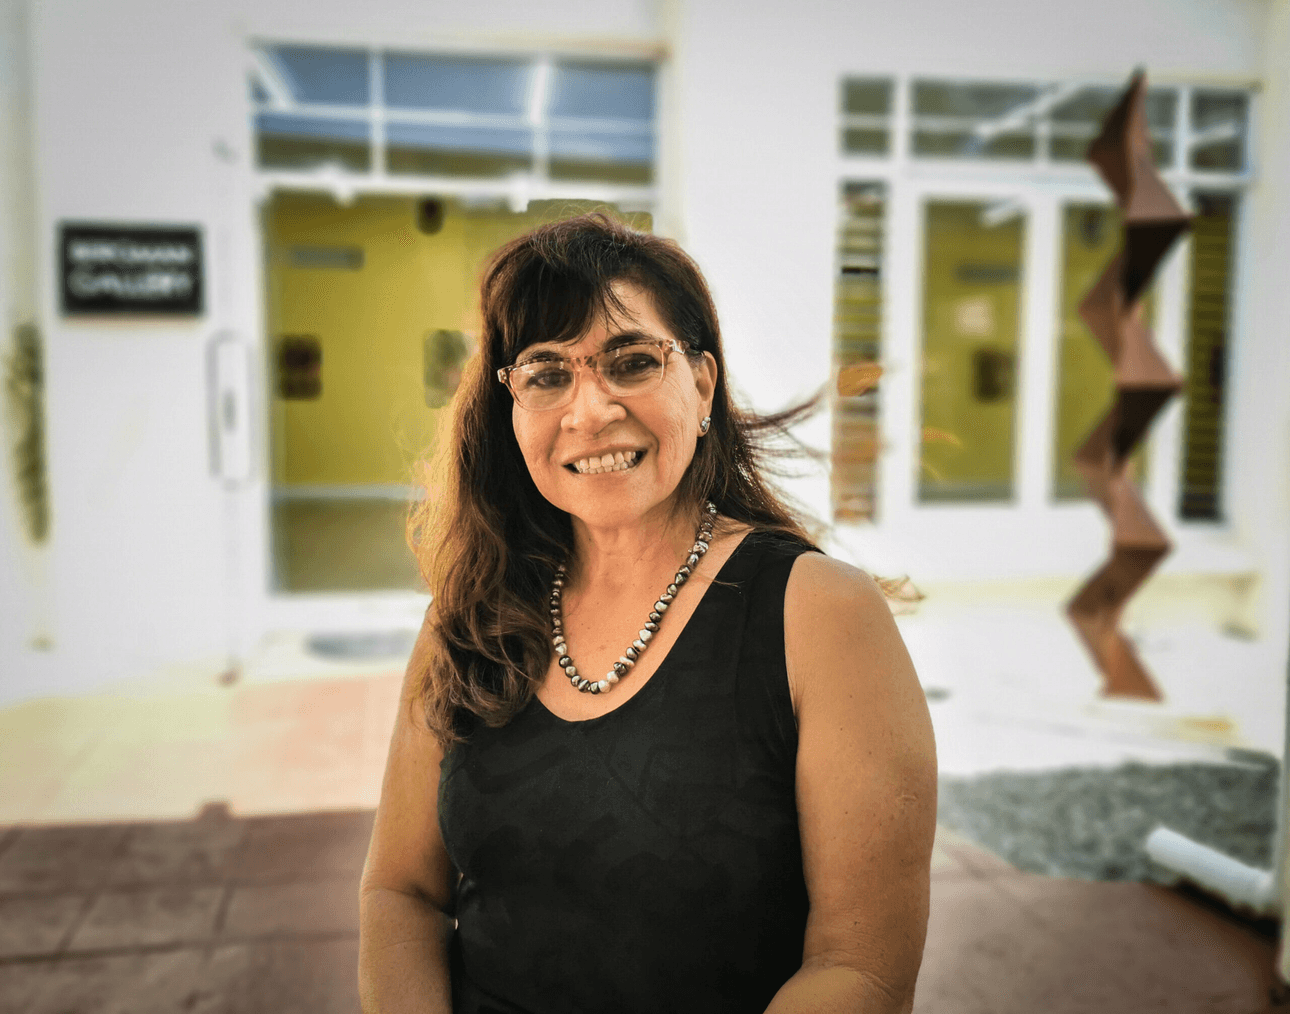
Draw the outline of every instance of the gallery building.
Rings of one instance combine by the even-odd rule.
[[[824,411],[800,433],[829,462],[788,481],[836,551],[883,575],[907,574],[928,595],[1060,601],[1107,556],[1107,521],[1085,494],[1071,455],[1110,403],[1111,367],[1077,315],[1077,304],[1118,247],[1120,217],[1082,153],[1133,69],[1148,71],[1147,116],[1156,167],[1195,220],[1154,281],[1142,311],[1184,383],[1133,464],[1145,499],[1175,546],[1128,616],[1137,637],[1190,625],[1231,640],[1266,712],[1281,715],[1290,631],[1290,43],[1290,8],[1284,0],[1092,0],[1077,7],[1017,0],[770,4],[703,0],[488,0],[480,3],[98,0],[5,0],[0,88],[4,197],[0,222],[9,458],[0,473],[0,700],[83,691],[128,678],[211,679],[232,669],[288,667],[295,651],[361,655],[363,642],[398,649],[427,605],[403,543],[400,523],[474,337],[476,280],[491,249],[534,224],[602,204],[685,245],[705,270],[717,298],[733,381],[751,406],[774,410],[826,390]]]

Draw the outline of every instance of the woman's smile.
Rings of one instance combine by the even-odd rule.
[[[566,465],[566,468],[580,475],[604,474],[629,471],[640,463],[646,452],[642,450],[629,450],[603,453],[580,458]]]

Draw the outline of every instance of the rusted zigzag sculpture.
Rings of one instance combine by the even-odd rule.
[[[1115,402],[1074,456],[1089,491],[1107,513],[1112,528],[1112,554],[1067,605],[1067,613],[1103,675],[1103,694],[1160,700],[1160,692],[1118,626],[1126,602],[1172,547],[1147,508],[1127,470],[1130,456],[1163,406],[1182,388],[1182,379],[1159,354],[1142,316],[1142,297],[1163,258],[1191,221],[1170,193],[1153,165],[1145,112],[1146,80],[1139,70],[1106,120],[1086,154],[1113,192],[1122,213],[1123,241],[1119,252],[1080,304],[1079,313],[1114,364]]]

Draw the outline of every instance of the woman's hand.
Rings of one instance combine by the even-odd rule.
[[[788,1014],[795,1011],[909,1012],[926,932],[931,854],[936,814],[936,770],[934,740],[924,695],[884,598],[871,578],[852,567],[817,554],[804,554],[794,564],[785,598],[785,641],[789,678],[799,725],[797,792],[805,877],[810,901],[802,968],[779,990],[767,1014]]]
[[[452,868],[439,833],[436,802],[442,749],[425,724],[415,693],[428,647],[429,623],[427,619],[412,655],[404,681],[371,842],[360,889],[359,983],[363,1014],[451,1014],[451,990],[448,965],[448,945],[454,925],[451,916]]]

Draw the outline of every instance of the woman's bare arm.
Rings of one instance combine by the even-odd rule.
[[[428,620],[414,649],[404,681],[373,832],[360,889],[359,985],[363,1014],[451,1014],[451,994],[447,950],[453,927],[451,912],[452,870],[438,828],[437,801],[441,747],[426,725],[414,693],[429,637]]]
[[[799,722],[797,790],[805,875],[810,902],[802,968],[782,987],[767,1014],[838,1011],[891,1014],[910,1011],[926,932],[931,854],[936,814],[936,771],[934,741],[924,695],[881,592],[867,575],[835,560],[808,553],[798,559],[791,574],[785,601],[786,656]]]

